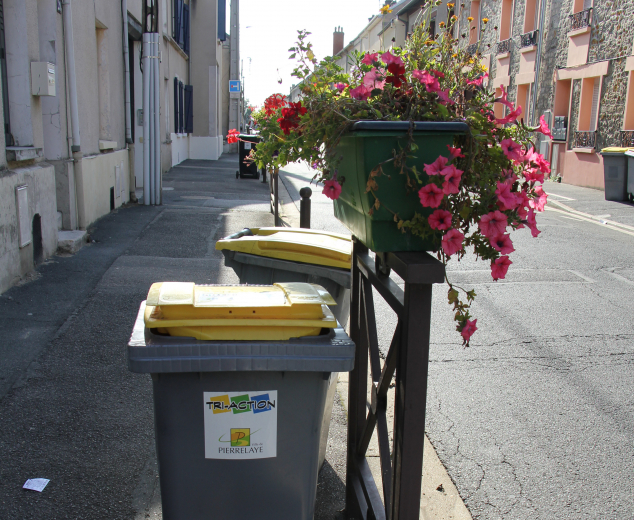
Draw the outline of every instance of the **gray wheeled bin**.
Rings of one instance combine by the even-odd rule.
[[[620,151],[615,151],[617,149],[607,148],[600,151],[603,158],[604,172],[605,200],[614,201],[623,201],[627,200],[627,187],[628,169],[627,158],[625,155],[625,148]]]
[[[256,163],[252,162],[248,165],[244,161],[249,155],[252,149],[257,148],[257,143],[261,142],[262,138],[256,134],[239,134],[239,169],[236,173],[236,178],[242,178],[249,176],[259,180],[260,172]]]
[[[631,149],[625,153],[627,160],[627,190],[628,197],[630,202],[634,202],[634,149]]]
[[[341,328],[331,329],[327,334],[280,341],[210,341],[160,335],[144,327],[145,302],[141,306],[128,347],[128,362],[131,372],[151,373],[153,382],[156,443],[164,520],[278,520],[282,519],[309,520],[313,519],[317,482],[320,432],[328,387],[333,373],[353,369],[355,345]]]
[[[349,317],[351,278],[350,268],[338,267],[350,264],[351,246],[350,238],[343,235],[315,230],[295,228],[246,228],[241,231],[218,241],[215,248],[222,251],[225,257],[225,265],[234,269],[239,278],[241,284],[268,284],[288,282],[304,282],[318,284],[327,290],[338,304],[330,309],[344,329]],[[338,374],[334,374],[328,393],[321,431],[319,466],[320,471],[325,460],[331,414],[337,385]],[[325,252],[330,246],[336,249],[330,257]],[[284,259],[300,258],[302,262]],[[262,255],[276,254],[277,258]]]

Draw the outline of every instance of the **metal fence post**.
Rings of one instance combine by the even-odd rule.
[[[299,194],[301,198],[300,205],[300,228],[310,228],[311,224],[311,202],[310,198],[312,194],[312,190],[308,187],[304,187],[299,190]]]

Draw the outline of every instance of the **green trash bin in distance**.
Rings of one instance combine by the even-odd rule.
[[[627,187],[628,169],[627,158],[625,154],[627,148],[618,148],[613,147],[601,149],[601,154],[603,158],[604,174],[605,200],[612,201],[623,201],[627,200]]]
[[[341,234],[301,228],[246,228],[217,242],[216,249],[221,250],[225,257],[225,265],[234,269],[242,284],[268,284],[288,282],[304,282],[317,284],[325,288],[338,304],[330,309],[344,329],[349,319],[351,276],[350,272],[352,245],[351,238]],[[336,390],[338,374],[334,374],[329,389],[324,412],[320,444],[319,467],[320,471],[325,460],[331,414]]]
[[[326,334],[279,341],[210,341],[160,335],[146,328],[144,321],[145,305],[143,301],[128,346],[128,367],[133,372],[151,374],[153,383],[156,444],[161,488],[163,520],[195,520],[212,518],[216,520],[309,520],[313,519],[318,473],[318,451],[320,431],[329,383],[333,373],[352,370],[354,363],[355,345],[341,328],[332,329]],[[253,414],[261,428],[244,428],[243,414]],[[220,433],[208,426],[215,416],[224,419]],[[274,451],[264,439],[271,440],[272,430],[275,434]]]
[[[634,202],[634,149],[630,149],[624,154],[627,158],[627,189],[626,189],[628,196],[630,202]]]

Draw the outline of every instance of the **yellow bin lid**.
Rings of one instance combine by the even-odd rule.
[[[227,286],[197,285],[193,283],[165,282],[153,284],[148,294],[145,315],[145,326],[175,336],[186,336],[201,339],[229,340],[279,340],[319,334],[322,328],[336,328],[337,322],[327,305],[336,304],[333,298],[319,285],[303,283],[286,283],[269,286],[251,286],[245,285]]]
[[[230,250],[260,256],[324,266],[351,269],[352,243],[351,238],[343,234],[326,232],[299,228],[285,228],[273,227],[271,228],[250,228],[251,235],[246,234],[236,238],[226,237],[216,243],[216,250]]]

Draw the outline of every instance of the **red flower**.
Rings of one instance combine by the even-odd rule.
[[[274,114],[278,108],[285,106],[286,102],[286,98],[283,94],[274,94],[270,96],[265,100],[264,105],[264,111],[267,116],[270,116]]]
[[[386,78],[386,82],[391,83],[395,88],[399,88],[406,80],[405,75],[405,69],[404,64],[395,62],[391,62],[388,66],[388,71],[393,75],[388,75]]]
[[[460,332],[463,338],[465,343],[467,343],[472,335],[477,329],[476,324],[478,319],[471,321],[472,320],[467,320]]]
[[[306,114],[307,109],[301,105],[301,102],[292,103],[291,101],[288,107],[282,109],[282,117],[277,119],[278,122],[285,135],[289,135],[291,130],[291,129],[299,127],[300,116]]]
[[[239,131],[235,129],[231,129],[228,133],[227,138],[227,143],[230,144],[235,143],[239,141],[238,137],[240,133]]]
[[[505,255],[498,258],[491,263],[491,272],[493,280],[504,279],[509,267],[512,263],[509,258],[509,257]]]

